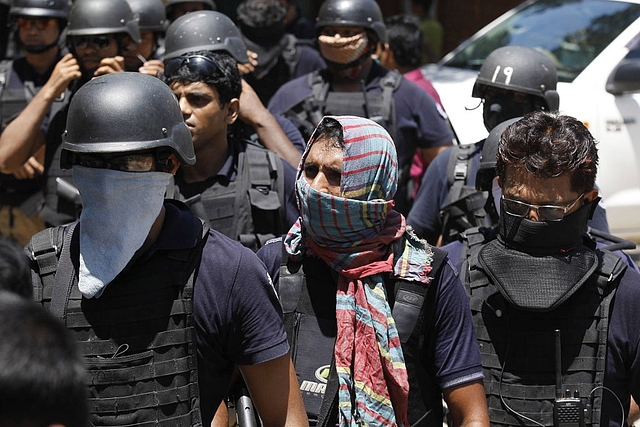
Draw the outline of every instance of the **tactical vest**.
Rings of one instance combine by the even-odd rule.
[[[311,95],[303,101],[292,107],[284,114],[293,116],[300,125],[303,136],[308,140],[318,124],[325,115],[353,115],[368,118],[384,127],[394,139],[396,134],[396,124],[395,106],[393,94],[402,81],[402,75],[396,70],[392,70],[379,80],[382,93],[372,93],[366,91],[363,82],[363,90],[359,92],[340,92],[330,91],[330,86],[322,69],[309,74],[309,84],[311,88]]]
[[[458,240],[458,236],[467,229],[478,226],[490,227],[497,218],[493,218],[483,209],[488,197],[488,192],[477,191],[475,187],[467,185],[469,175],[472,171],[472,164],[474,159],[482,150],[482,143],[473,144],[454,145],[450,154],[447,169],[447,180],[449,189],[447,205],[440,210],[440,216],[442,220],[442,228],[441,232],[443,245]]]
[[[41,216],[48,225],[56,226],[68,223],[79,218],[82,208],[79,193],[73,180],[72,170],[63,170],[60,166],[60,159],[62,148],[62,143],[56,149],[52,161],[47,170],[46,181],[44,188],[44,205],[40,213]]]
[[[207,221],[210,227],[254,250],[259,249],[266,241],[287,231],[284,196],[284,175],[282,161],[275,153],[249,142],[234,142],[238,158],[236,179],[225,185],[217,182],[199,194],[184,200],[199,217]],[[169,186],[166,197],[183,199],[178,185],[174,183]]]
[[[22,111],[38,92],[41,87],[36,87],[33,81],[22,81],[13,68],[14,60],[2,60],[0,64],[0,131]],[[5,205],[20,206],[27,214],[32,215],[39,211],[43,202],[42,195],[39,191],[44,183],[44,178],[38,178],[27,180],[15,180],[12,175],[3,175],[0,179],[0,194],[2,199],[0,204]],[[70,91],[66,90],[59,98],[54,101],[48,113],[49,120],[66,105]]]
[[[18,75],[13,71],[13,60],[4,60],[0,62],[0,129],[2,129],[22,111],[38,92],[41,87],[36,87],[33,81],[21,81]],[[48,114],[51,119],[59,110],[63,108],[67,101],[70,93],[67,89],[61,96],[54,101]]]
[[[609,308],[621,276],[627,265],[617,256],[607,251],[594,250],[598,257],[598,266],[590,278],[564,303],[549,312],[538,312],[521,309],[509,303],[490,280],[478,260],[483,241],[476,229],[468,231],[474,242],[468,251],[469,257],[461,269],[461,278],[468,294],[482,359],[488,408],[492,426],[534,425],[527,418],[545,426],[554,426],[554,401],[558,396],[556,380],[555,353],[555,330],[561,330],[561,393],[581,398],[584,409],[585,426],[597,426],[600,422],[609,317]]]
[[[277,289],[284,313],[285,328],[291,349],[291,355],[298,378],[309,421],[311,426],[334,426],[337,420],[337,402],[338,382],[333,353],[337,330],[335,292],[327,291],[327,282],[333,290],[337,281],[337,273],[328,269],[323,262],[314,257],[307,257],[301,264],[290,260],[284,250]],[[427,321],[434,314],[427,311],[424,304],[429,292],[435,292],[435,287],[421,284],[385,278],[385,283],[390,304],[401,342],[410,384],[409,407],[409,419],[413,427],[436,426],[442,425],[443,409],[441,403],[441,392],[431,379],[432,371],[424,362],[426,352],[424,334]],[[440,268],[446,256],[444,251],[434,248],[434,259],[429,276],[433,278],[439,275]]]
[[[69,225],[45,230],[35,235],[30,244],[37,269],[33,273],[35,298],[62,320],[75,336],[85,357],[88,373],[89,405],[92,426],[201,426],[197,369],[196,347],[192,300],[194,277],[207,236],[208,227],[204,226],[202,238],[195,248],[157,253],[128,272],[124,280],[118,280],[107,287],[100,298],[84,299],[79,291],[77,284],[79,237],[77,222]]]

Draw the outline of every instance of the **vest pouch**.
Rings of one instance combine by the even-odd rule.
[[[294,326],[292,344],[292,356],[307,414],[311,425],[316,425],[326,387],[333,356],[336,333],[335,319],[327,319],[317,318],[312,315],[301,313],[294,313]]]
[[[390,128],[389,118],[385,117],[384,106],[384,101],[382,93],[367,92],[365,97],[362,92],[336,92],[332,91],[328,93],[324,113],[327,115],[353,115],[368,118],[385,128],[389,133],[393,133]]]
[[[268,234],[272,236],[284,233],[287,230],[274,229],[274,226],[281,224],[280,215],[280,211],[281,205],[279,197],[276,191],[270,190],[266,187],[259,187],[255,188],[250,188],[248,191],[252,214],[254,232],[257,234]]]
[[[196,212],[199,216],[202,215],[208,220],[211,228],[235,240],[237,239],[235,227],[235,222],[234,218],[235,212],[235,184],[233,183],[226,187],[212,187],[200,195],[200,201],[202,205],[202,213]],[[187,200],[187,205],[191,205]]]
[[[143,420],[155,419],[159,404],[175,406],[185,405],[182,410],[177,410],[174,415],[189,413],[189,388],[196,385],[189,383],[189,366],[185,359],[154,363],[154,353],[150,350],[130,355],[126,354],[126,345],[121,345],[118,351],[122,351],[122,356],[104,357],[85,357],[88,374],[89,396],[89,407],[92,414],[91,419],[93,425],[126,425],[135,424]],[[163,389],[156,386],[163,376],[163,370],[167,373],[167,378],[174,382],[173,386]],[[170,375],[177,370],[186,371],[184,375]],[[183,365],[181,369],[176,365]]]
[[[28,101],[25,96],[24,89],[20,88],[21,89],[6,89],[3,94],[2,98],[2,102],[0,102],[0,114],[2,126],[6,126],[10,122],[27,106]]]

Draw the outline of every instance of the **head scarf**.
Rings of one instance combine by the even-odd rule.
[[[404,216],[393,210],[393,197],[397,188],[397,155],[392,139],[382,127],[367,119],[351,116],[330,117],[341,123],[344,136],[344,155],[339,197],[314,190],[307,182],[302,171],[308,152],[320,135],[314,132],[303,156],[297,174],[296,189],[301,215],[285,238],[285,248],[293,260],[301,260],[305,254],[315,255],[339,273],[336,301],[337,337],[334,352],[339,381],[339,414],[341,426],[371,425],[408,426],[407,416],[409,383],[400,341],[387,299],[382,273],[389,273],[398,279],[428,283],[433,254],[430,246],[406,228]]]

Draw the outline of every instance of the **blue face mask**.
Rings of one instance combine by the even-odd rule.
[[[163,206],[164,196],[172,175],[164,172],[124,172],[116,170],[73,166],[73,176],[81,196],[83,207],[80,219],[80,256],[79,289],[86,298],[99,297],[110,282],[125,268],[136,252],[144,243]]]

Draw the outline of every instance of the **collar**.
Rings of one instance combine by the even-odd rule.
[[[184,180],[183,171],[180,167],[175,175],[174,181],[180,186],[181,192],[185,198],[189,198],[198,193],[200,193],[217,181],[225,184],[236,180],[237,174],[238,153],[239,149],[234,141],[228,138],[229,155],[220,170],[215,174],[203,181],[191,183],[186,183]]]
[[[165,213],[165,218],[158,238],[148,251],[139,259],[144,260],[150,258],[156,251],[165,250],[172,250],[189,249],[194,247],[202,236],[202,222],[196,217],[188,206],[180,201],[168,199],[164,201]]]

